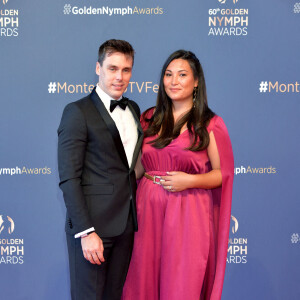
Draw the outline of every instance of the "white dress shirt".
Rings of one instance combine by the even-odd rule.
[[[97,84],[96,91],[105,106],[108,112],[114,121],[119,132],[124,148],[129,166],[131,166],[134,151],[138,138],[137,124],[128,106],[123,110],[120,106],[116,106],[116,108],[112,111],[114,112],[110,112],[110,103],[112,99],[109,95],[107,95]],[[120,98],[119,100],[123,97]]]
[[[96,91],[99,97],[103,103],[111,117],[114,121],[119,132],[121,140],[123,144],[129,166],[131,166],[134,151],[138,138],[137,123],[134,118],[128,106],[123,110],[120,106],[116,106],[116,108],[112,111],[114,112],[110,112],[110,103],[113,98],[106,94],[97,84]],[[92,227],[82,232],[75,234],[75,238],[82,237],[86,236],[86,235],[91,232],[96,230]]]

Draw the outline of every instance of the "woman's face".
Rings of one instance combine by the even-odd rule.
[[[198,86],[198,80],[194,79],[193,72],[188,61],[183,59],[174,59],[167,67],[163,78],[164,88],[167,94],[172,101],[188,101],[192,102],[193,97],[193,93],[194,87]]]

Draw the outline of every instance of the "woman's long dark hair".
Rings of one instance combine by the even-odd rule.
[[[159,137],[150,142],[154,147],[160,149],[165,147],[170,144],[172,140],[178,137],[183,126],[186,124],[191,138],[191,143],[189,148],[186,149],[193,151],[200,151],[206,149],[209,143],[209,135],[206,128],[211,118],[215,115],[208,107],[205,80],[203,70],[198,58],[192,52],[184,50],[178,50],[170,55],[164,64],[161,72],[160,81],[155,112],[151,118],[144,120],[150,123],[145,133],[145,136],[153,136],[159,133]],[[163,80],[165,75],[165,72],[170,63],[176,59],[184,59],[188,62],[193,72],[194,79],[198,79],[198,87],[195,91],[195,101],[193,107],[174,124],[174,119],[172,109],[172,101],[165,92]],[[147,116],[147,111],[143,114]]]

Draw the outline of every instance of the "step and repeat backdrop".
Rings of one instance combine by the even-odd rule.
[[[300,300],[300,246],[299,147],[300,33],[300,2],[288,0],[187,0],[183,1],[153,0],[73,0],[42,1],[0,0],[0,88],[1,98],[0,121],[0,298],[4,300],[70,300],[67,251],[64,230],[65,208],[61,192],[58,186],[57,157],[57,129],[65,105],[89,93],[97,81],[95,70],[99,45],[107,39],[115,38],[128,40],[135,47],[136,55],[133,74],[125,96],[138,102],[142,111],[155,104],[161,67],[169,54],[178,49],[192,50],[199,57],[205,72],[210,107],[224,119],[231,136],[235,158],[235,178],[226,274],[222,299],[239,300]]]

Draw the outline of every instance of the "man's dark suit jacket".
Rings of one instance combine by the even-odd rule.
[[[143,134],[139,121],[140,113],[138,105],[130,99],[128,106],[138,125],[138,139],[133,156],[132,165],[128,166],[126,155],[117,127],[94,89],[91,94],[81,100],[68,104],[64,111],[58,131],[58,161],[60,180],[60,187],[62,191],[67,209],[66,226],[66,232],[73,235],[89,228],[94,227],[97,234],[101,237],[113,237],[121,234],[124,230],[128,219],[129,212],[131,208],[135,229],[137,231],[137,224],[135,204],[136,186],[136,180],[134,168],[142,144]]]

